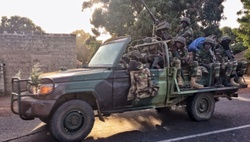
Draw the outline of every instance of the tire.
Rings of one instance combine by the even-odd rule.
[[[84,101],[80,100],[71,100],[61,105],[54,113],[50,122],[50,128],[52,133],[58,141],[80,141],[84,139],[90,132],[93,126],[94,122],[94,113],[92,108],[89,104]]]
[[[209,120],[212,116],[214,111],[215,105],[215,101],[212,95],[208,93],[204,94],[197,94],[193,96],[188,99],[187,110],[188,115],[192,120],[197,121],[204,121]]]

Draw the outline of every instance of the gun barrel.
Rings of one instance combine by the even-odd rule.
[[[147,6],[144,1],[145,0],[141,0],[144,6],[149,13],[154,22],[154,24],[157,24],[158,20],[153,14]]]

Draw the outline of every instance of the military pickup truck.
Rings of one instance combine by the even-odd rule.
[[[60,141],[79,141],[84,139],[90,132],[94,124],[95,116],[104,121],[104,117],[108,117],[111,113],[120,113],[128,111],[147,109],[154,109],[159,110],[177,105],[186,107],[187,113],[190,118],[195,121],[202,121],[210,119],[214,111],[215,103],[221,97],[225,97],[230,100],[237,96],[238,87],[225,87],[217,88],[212,85],[213,80],[212,76],[212,72],[203,75],[199,82],[206,87],[199,89],[190,88],[189,83],[190,77],[187,72],[183,72],[185,87],[181,88],[177,85],[176,75],[177,71],[176,68],[170,66],[170,62],[171,58],[169,52],[168,41],[157,40],[156,38],[149,38],[145,40],[139,40],[131,42],[131,37],[128,36],[104,43],[99,49],[87,65],[81,68],[61,70],[40,75],[39,80],[39,84],[35,85],[28,79],[12,78],[12,85],[11,110],[17,114],[24,120],[31,120],[37,118],[48,124],[53,135]],[[132,56],[134,49],[141,54]],[[131,58],[141,56],[140,59]]]

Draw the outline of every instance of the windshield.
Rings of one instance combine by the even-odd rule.
[[[104,45],[100,47],[93,57],[89,63],[88,67],[112,67],[116,60],[124,44],[124,41],[119,41],[121,42],[116,42]]]

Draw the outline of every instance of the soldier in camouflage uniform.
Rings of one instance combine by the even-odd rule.
[[[200,50],[196,51],[195,56],[195,61],[199,62],[198,63],[198,65],[203,66],[209,71],[213,71],[215,82],[215,87],[223,87],[222,83],[221,85],[220,72],[220,63],[217,62],[214,53],[211,48],[214,46],[214,40],[213,40],[210,38],[206,38],[202,47]]]
[[[171,66],[175,67],[177,70],[177,78],[178,86],[182,87],[183,85],[184,87],[183,79],[181,75],[181,69],[182,71],[181,66],[185,63],[186,63],[189,58],[188,57],[188,52],[186,46],[186,39],[183,37],[178,37],[176,38],[175,38],[173,43],[170,48],[171,53],[172,57],[173,57],[171,62]]]
[[[221,75],[223,79],[222,82],[224,86],[229,87],[233,85],[235,85],[235,83],[233,84],[230,83],[229,80],[231,74],[233,70],[234,61],[233,61],[228,58],[226,50],[221,46],[218,43],[214,50],[215,55],[218,62],[219,61],[221,64],[220,69]],[[237,62],[236,63],[237,65]]]
[[[225,56],[227,59],[227,60],[231,62],[232,66],[232,71],[230,75],[230,81],[233,86],[239,86],[246,87],[247,85],[243,79],[243,75],[246,71],[247,67],[247,62],[245,61],[241,61],[237,62],[234,58],[234,55],[230,48],[231,38],[227,36],[225,36],[221,38],[220,45],[223,47]],[[236,83],[235,81],[236,78]]]
[[[185,17],[181,18],[181,28],[178,32],[177,37],[180,36],[184,37],[186,39],[187,45],[189,45],[193,39],[193,35],[194,33],[192,27],[190,25],[191,23],[189,18]]]
[[[177,70],[177,80],[178,84],[180,87],[184,86],[182,75],[181,76],[182,71],[182,67],[185,66],[189,68],[193,65],[193,63],[192,58],[188,52],[187,48],[186,47],[186,42],[185,38],[180,36],[180,37],[175,38],[174,41],[173,45],[170,48],[171,54],[173,58],[171,62],[171,66],[175,67]],[[191,76],[190,86],[193,88],[203,88],[204,86],[197,83],[196,82],[196,77],[201,74],[200,68],[197,68],[197,70],[193,70],[194,73],[191,73],[197,75],[192,77]]]

